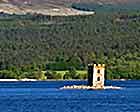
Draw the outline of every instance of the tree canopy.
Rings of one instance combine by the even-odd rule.
[[[92,62],[101,63],[105,63],[107,66],[108,79],[119,78],[140,79],[140,13],[138,12],[134,13],[130,12],[121,13],[115,12],[117,13],[100,13],[95,15],[85,16],[81,16],[55,17],[40,15],[31,15],[31,14],[16,16],[18,15],[0,15],[0,74],[0,78],[22,77],[29,76],[31,72],[49,69],[50,70],[64,70],[69,69],[72,67],[78,70],[86,69],[87,64]]]

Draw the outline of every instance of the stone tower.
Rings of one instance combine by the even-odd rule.
[[[104,79],[105,69],[105,65],[103,64],[89,64],[88,67],[88,86],[92,86],[96,88],[103,88],[104,86]]]

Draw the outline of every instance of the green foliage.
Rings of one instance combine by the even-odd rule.
[[[53,79],[63,79],[62,76],[63,75],[54,71],[52,71]]]
[[[75,72],[77,70],[81,70],[86,69],[88,63],[93,61],[97,63],[105,63],[107,67],[107,78],[111,79],[115,78],[138,79],[140,78],[140,37],[140,22],[139,20],[140,16],[140,12],[127,12],[121,13],[116,12],[112,13],[99,13],[95,15],[87,16],[80,16],[58,17],[52,17],[40,15],[32,15],[28,14],[23,16],[11,15],[5,17],[0,15],[0,78],[29,78],[44,79],[43,75],[40,71],[46,70],[46,63],[47,65],[47,70],[69,70],[64,76],[56,73],[46,73],[47,78],[52,79],[61,79],[64,77],[64,79],[79,79],[86,78],[86,74],[82,76]],[[72,71],[71,68],[75,68]]]
[[[49,79],[57,79],[55,80],[59,79],[63,79],[63,74],[59,73],[58,73],[55,71],[47,71],[45,74],[46,78]]]
[[[53,74],[47,71],[45,74],[45,75],[47,78],[48,79],[54,79],[54,78]]]
[[[66,79],[79,79],[80,78],[76,71],[76,69],[72,67],[73,68],[68,69],[70,70],[64,74],[63,78]]]
[[[36,73],[35,71],[33,75],[35,76],[35,79],[42,80],[46,80],[47,78],[43,72],[41,71],[36,71]]]
[[[15,79],[13,78],[17,77],[17,73],[16,75],[14,72],[6,70],[2,70],[1,72],[0,70],[0,78],[3,79]]]
[[[47,68],[50,70],[62,70],[60,71],[65,70],[67,70],[71,68],[72,67],[76,68],[77,69],[83,69],[84,67],[83,68],[81,60],[77,57],[68,57],[70,58],[66,60],[62,60],[58,58],[60,57],[56,57],[55,61],[56,62],[50,63],[47,64]]]
[[[71,74],[68,72],[66,72],[63,78],[64,79],[72,79]]]

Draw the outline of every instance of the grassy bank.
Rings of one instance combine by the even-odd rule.
[[[44,72],[46,75],[47,79],[53,79],[68,80],[77,79],[82,80],[83,79],[87,79],[87,75],[88,77],[87,72],[86,70],[68,70],[58,71],[54,71],[48,70],[50,71]]]

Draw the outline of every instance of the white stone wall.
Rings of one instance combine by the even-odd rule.
[[[93,70],[93,86],[95,87],[99,87],[100,88],[104,87],[104,82],[105,78],[104,80],[105,72],[105,65],[103,64],[104,65],[98,64],[99,65],[94,64],[93,67],[94,67]],[[101,78],[99,78],[100,80],[101,81],[96,80],[98,79],[99,76]],[[99,74],[98,72],[99,69]]]

